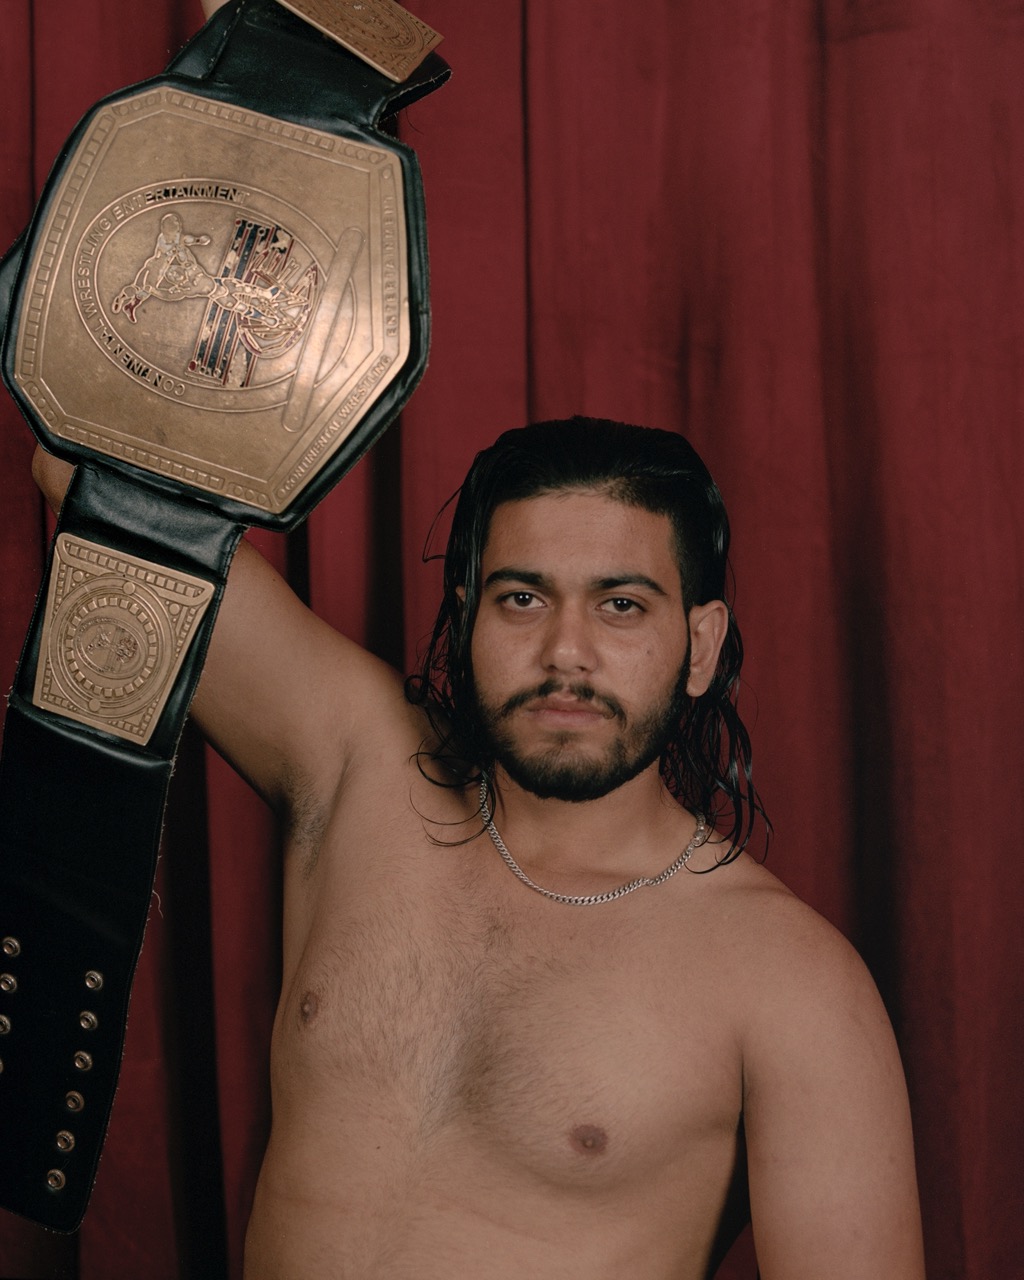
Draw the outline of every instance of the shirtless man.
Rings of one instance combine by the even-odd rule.
[[[908,1109],[899,1058],[876,989],[850,945],[741,849],[753,814],[745,736],[728,699],[741,649],[724,593],[728,529],[717,488],[681,436],[579,420],[508,433],[474,463],[453,521],[442,610],[423,680],[412,685],[313,616],[249,546],[235,560],[193,712],[208,736],[279,812],[286,827],[284,981],[272,1046],[273,1126],[247,1237],[246,1280],[702,1280],[741,1224],[734,1191],[746,1178],[762,1280],[921,1280],[924,1274]],[[39,478],[53,495],[67,469],[40,454]],[[703,840],[696,809],[714,829]]]

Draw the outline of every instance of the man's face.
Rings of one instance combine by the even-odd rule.
[[[595,799],[615,789],[657,761],[678,721],[687,688],[689,636],[670,519],[592,492],[569,491],[500,505],[494,512],[482,560],[482,591],[472,638],[472,659],[479,715],[496,760],[514,782],[541,797],[575,801]]]

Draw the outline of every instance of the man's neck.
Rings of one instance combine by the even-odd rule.
[[[694,820],[667,791],[656,764],[600,799],[578,802],[542,799],[513,782],[499,765],[494,776],[494,821],[504,841],[522,867],[541,876],[547,873],[575,877],[598,874],[627,879],[660,873],[670,855],[684,848],[695,828]]]

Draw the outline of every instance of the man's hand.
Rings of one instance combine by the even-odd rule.
[[[75,469],[71,464],[48,453],[42,447],[37,445],[32,461],[32,476],[52,510],[58,511]]]

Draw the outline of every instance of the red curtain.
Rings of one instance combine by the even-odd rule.
[[[453,82],[406,114],[402,134],[419,151],[428,195],[435,335],[430,370],[402,421],[290,540],[258,538],[327,618],[399,664],[410,662],[431,621],[439,570],[420,561],[431,519],[480,447],[507,425],[579,411],[684,430],[708,459],[732,509],[738,611],[749,653],[741,706],[753,727],[756,767],[777,831],[768,866],[853,938],[871,966],[894,1020],[911,1084],[931,1280],[1018,1280],[1024,1273],[1024,1132],[1017,1077],[1022,1056],[1022,674],[1022,365],[1024,361],[1024,4],[1019,0],[651,0],[644,3],[408,0],[416,14],[443,32]],[[124,1071],[92,1206],[77,1238],[57,1239],[0,1214],[0,1277],[240,1277],[242,1233],[268,1120],[266,1053],[277,975],[277,850],[269,817],[226,768],[188,735],[177,770],[160,875],[130,1017]],[[95,97],[159,69],[199,20],[196,0],[6,0],[0,47],[0,241],[13,240],[68,129]],[[1,677],[9,686],[39,576],[46,535],[28,472],[30,434],[7,402],[0,404],[3,497]],[[726,1274],[752,1278],[750,1255],[741,1248]]]

